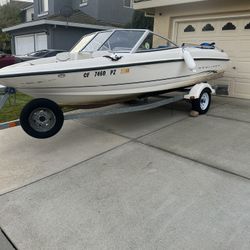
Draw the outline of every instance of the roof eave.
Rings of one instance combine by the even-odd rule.
[[[10,27],[2,29],[2,32],[9,32],[21,29],[37,26],[42,25],[51,25],[66,26],[80,28],[92,29],[103,30],[114,28],[111,26],[105,26],[90,24],[78,23],[62,21],[58,21],[43,19],[44,20],[40,20],[29,22],[24,23]]]
[[[198,2],[209,1],[207,0],[174,0],[176,1],[170,0],[142,0],[135,3],[134,1],[133,6],[133,8],[137,10],[145,10],[151,8],[157,8],[169,6],[184,4],[186,4]]]

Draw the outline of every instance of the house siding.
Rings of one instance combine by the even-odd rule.
[[[52,39],[53,47],[57,49],[70,50],[73,46],[75,43],[79,41],[81,37],[87,34],[97,31],[98,30],[90,29],[86,29],[72,28],[72,26],[69,30],[67,27],[57,27],[57,28],[53,30],[54,31],[50,33],[54,35],[52,35]]]
[[[131,21],[134,10],[123,6],[123,0],[90,0],[86,6],[80,6],[80,0],[49,0],[49,9],[48,16],[59,15],[64,6],[70,7],[74,10],[79,10],[85,13],[90,16],[94,17],[95,19],[100,20],[107,22],[125,25],[126,24]],[[45,15],[40,15],[39,11],[39,7],[38,0],[35,0],[34,3],[35,20],[46,17]]]
[[[72,0],[54,0],[54,8],[53,12],[54,10],[53,14],[55,15],[59,15],[61,11],[64,7],[68,7],[72,8]],[[51,2],[53,2],[52,0]]]
[[[123,0],[117,0],[115,1],[111,0],[108,0],[104,1],[100,1],[99,4],[99,12],[98,14],[100,19],[109,22],[117,22],[121,23],[126,24],[132,20],[133,12],[134,11],[130,8],[124,7],[124,5]]]
[[[74,1],[73,2],[73,7],[74,9],[78,9],[87,14],[97,19],[99,19],[99,0],[93,0],[89,1],[87,5],[85,6],[80,7],[80,0],[76,0]]]
[[[50,25],[41,25],[39,26],[26,28],[26,29],[19,30],[12,32],[12,50],[15,55],[15,40],[14,42],[15,37],[20,36],[34,34],[40,33],[44,33],[45,32],[48,36],[48,49],[55,49],[70,50],[73,46],[73,45],[79,41],[81,37],[87,34],[98,31],[94,29],[86,29],[70,27],[70,28],[66,26],[57,26],[57,27]]]

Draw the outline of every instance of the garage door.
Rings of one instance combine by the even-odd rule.
[[[47,35],[44,33],[39,33],[41,34],[36,34],[35,37],[35,44],[36,48],[35,49],[36,51],[45,49],[49,48],[47,46]]]
[[[49,48],[48,47],[47,44],[47,34],[45,33],[36,33],[38,34],[33,34],[21,36],[16,36],[15,39],[15,50],[17,55],[23,55],[36,51]]]
[[[34,37],[33,35],[29,36],[31,35],[27,36],[19,36],[15,37],[15,46],[16,54],[19,55],[24,55],[31,52],[34,52],[35,48],[34,43]]]
[[[250,98],[250,18],[238,18],[233,19],[227,19],[199,21],[181,22],[178,24],[177,39],[177,43],[181,44],[185,42],[191,43],[216,42],[217,47],[224,49],[229,55],[232,62],[228,68],[224,78],[216,80],[216,84],[225,84],[229,85],[229,91],[231,96],[243,98]]]

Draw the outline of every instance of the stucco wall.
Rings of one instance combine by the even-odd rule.
[[[246,13],[250,13],[250,0],[237,0],[239,1],[231,0],[210,0],[210,1],[178,5],[174,6],[162,7],[155,9],[155,16],[154,31],[161,34],[165,36],[171,37],[172,35],[173,20],[177,18],[210,17],[218,16],[223,15],[234,15],[238,13],[241,14]]]

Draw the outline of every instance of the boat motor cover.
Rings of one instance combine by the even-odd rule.
[[[196,65],[195,61],[192,56],[190,52],[185,49],[183,51],[183,57],[185,62],[189,69],[193,71],[195,70],[197,65]]]

